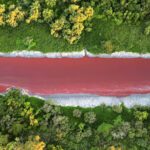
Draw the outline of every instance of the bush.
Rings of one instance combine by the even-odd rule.
[[[51,22],[54,17],[54,11],[51,9],[44,9],[43,12],[43,17],[45,21],[49,23],[50,22]]]
[[[95,122],[96,120],[96,114],[93,112],[88,112],[84,114],[84,121],[87,123],[91,124]]]
[[[101,123],[103,124],[99,125],[97,129],[98,133],[104,135],[102,136],[107,136],[110,132],[113,127],[113,125],[105,123]]]
[[[80,118],[82,114],[82,113],[79,109],[75,109],[74,111],[73,109],[73,116],[77,118]]]
[[[31,8],[30,11],[28,19],[26,19],[26,23],[31,23],[33,21],[37,21],[41,15],[40,8],[41,7],[39,1],[35,1],[35,3],[34,1],[30,7]]]
[[[146,120],[148,117],[148,113],[146,111],[140,112],[142,111],[135,111],[134,115],[136,116],[134,117],[140,121]]]
[[[96,12],[96,17],[102,19],[111,19],[113,20],[119,25],[124,22],[128,23],[132,23],[132,24],[142,20],[149,14],[149,10],[148,9],[150,5],[150,2],[148,0],[144,1],[137,0],[135,1],[130,0],[128,1],[123,0],[119,1],[115,0],[111,1],[107,1],[103,0],[100,2],[96,1],[95,5],[97,13]]]
[[[56,4],[57,0],[45,0],[46,5],[51,8],[54,8],[52,7],[56,6]]]
[[[5,20],[4,13],[6,9],[5,10],[5,6],[6,5],[2,4],[0,6],[0,26],[3,25],[5,25]]]
[[[15,27],[18,26],[18,22],[22,21],[23,20],[24,20],[25,13],[24,10],[23,12],[21,8],[17,7],[13,10],[9,12],[11,13],[8,14],[8,19],[6,20],[7,24],[11,26],[11,27]]]
[[[122,105],[117,105],[119,106],[115,105],[111,107],[113,108],[112,109],[114,112],[121,113],[123,109]]]
[[[28,139],[25,143],[21,143],[19,138],[15,138],[17,139],[14,141],[5,143],[4,145],[0,145],[0,149],[2,150],[6,149],[11,150],[17,150],[15,149],[20,150],[44,150],[46,144],[42,141],[40,141],[40,137],[38,136],[34,136],[36,137],[29,137],[29,141]]]
[[[150,25],[146,27],[144,31],[145,35],[150,35]]]
[[[36,45],[36,43],[32,37],[26,37],[23,42],[27,49],[29,49],[29,50],[35,47]]]
[[[1,135],[0,133],[0,146],[6,145],[8,142],[8,135]]]
[[[103,45],[104,51],[105,49],[108,53],[112,53],[114,49],[114,47],[111,41],[105,41],[104,43],[103,41]]]

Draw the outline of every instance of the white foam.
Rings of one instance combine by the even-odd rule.
[[[75,52],[62,52],[61,55],[63,57],[76,58],[80,58],[85,56],[85,50],[81,50],[83,51]]]
[[[127,108],[130,108],[134,106],[150,106],[150,93],[148,94],[134,94],[127,96],[123,97],[109,96],[102,96],[90,94],[57,94],[49,95],[35,94],[31,93],[27,90],[25,89],[21,89],[22,94],[24,95],[33,96],[41,99],[44,100],[51,102],[53,104],[64,106],[69,106],[78,107],[76,106],[85,107],[95,107],[104,104],[108,106],[110,106],[119,105],[123,103]],[[12,89],[13,88],[8,88],[7,91],[7,92]],[[1,93],[1,95],[4,95],[6,93]],[[14,88],[16,87],[12,87]]]
[[[19,57],[36,58],[34,57],[40,58],[38,57],[43,58],[43,57],[50,58],[60,58],[64,57],[71,58],[80,58],[86,56],[91,57],[108,58],[150,58],[150,53],[142,54],[130,52],[120,51],[121,52],[116,52],[109,54],[102,53],[100,54],[93,54],[84,49],[82,51],[72,52],[55,52],[43,53],[39,51],[31,51],[25,50],[19,51],[15,51],[7,53],[4,53],[0,52],[0,56],[3,57]]]
[[[150,58],[150,53],[142,54],[130,52],[120,51],[121,52],[116,52],[109,54],[101,53],[103,54],[93,54],[87,51],[86,54],[88,57],[93,57],[108,58]]]
[[[45,96],[43,98],[47,99],[45,100],[52,99],[51,101],[57,104],[64,106],[72,106],[89,107],[95,107],[104,104],[110,106],[117,105],[121,105],[119,104],[124,103],[125,106],[129,108],[135,106],[135,105],[146,106],[150,106],[150,94],[137,94],[124,97],[105,96],[99,96],[87,94],[68,95],[67,95],[63,94],[59,95]]]
[[[40,58],[44,58],[42,57],[51,58],[60,58],[64,57],[73,58],[80,58],[85,56],[85,53],[83,49],[83,51],[75,52],[57,52],[43,53],[39,51],[31,51],[24,50],[20,51],[15,51],[7,53],[2,53],[1,51],[0,56],[3,57],[22,57],[33,58],[37,58],[35,57]]]

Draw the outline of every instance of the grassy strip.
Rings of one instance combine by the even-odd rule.
[[[88,33],[84,33],[78,43],[73,45],[68,44],[68,42],[64,41],[66,40],[54,38],[48,31],[48,26],[44,24],[32,24],[28,25],[26,24],[22,24],[18,27],[13,29],[14,28],[8,27],[0,27],[0,51],[3,52],[10,52],[16,50],[21,50],[28,49],[29,45],[25,44],[25,40],[27,37],[31,37],[34,41],[36,44],[30,49],[34,50],[38,50],[45,53],[48,52],[61,52],[76,51],[80,51],[84,48],[93,53],[109,53],[119,51],[126,51],[142,53],[146,53],[150,52],[150,36],[143,35],[143,31],[144,25],[141,24],[137,25],[129,25],[125,24],[119,25],[119,26],[114,23],[110,21],[93,20],[93,28],[92,32]]]
[[[119,25],[119,26],[114,23],[110,21],[111,22],[108,21],[94,20],[93,25],[93,31],[90,33],[86,33],[81,40],[83,43],[84,47],[86,47],[90,52],[97,53],[106,53],[120,51],[136,52],[141,53],[146,53],[150,52],[150,36],[147,36],[143,34],[144,24],[132,25],[125,24]],[[105,43],[109,41],[110,44],[105,45],[107,44]],[[113,48],[108,48],[111,47]]]
[[[20,26],[15,28],[7,27],[0,27],[0,51],[3,52],[10,52],[16,50],[23,50],[28,49],[28,43],[26,46],[25,42],[27,37],[31,37],[34,41],[36,43],[34,47],[32,47],[32,50],[36,50],[40,51],[44,53],[49,52],[53,52],[78,51],[82,50],[83,48],[82,44],[80,43],[76,45],[71,45],[66,41],[62,39],[55,38],[47,31],[49,30],[47,25],[45,24],[21,24]]]

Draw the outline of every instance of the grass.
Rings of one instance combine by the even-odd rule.
[[[28,37],[32,37],[33,39],[36,43],[36,46],[31,50],[38,50],[44,52],[44,53],[48,52],[52,52],[71,51],[78,51],[83,49],[83,48],[82,44],[74,45],[69,45],[65,40],[61,39],[54,38],[54,37],[50,35],[50,32],[47,25],[43,24],[31,24],[29,25],[25,24],[21,24],[20,26],[16,28],[6,27],[0,27],[0,51],[3,52],[10,52],[16,50],[23,50],[27,49],[27,47],[24,43],[24,40]]]
[[[147,36],[143,34],[143,28],[144,28],[142,24],[136,25],[128,25],[124,24],[120,25],[119,26],[112,22],[96,20],[95,19],[93,27],[93,31],[90,33],[86,33],[83,38],[82,40],[84,44],[83,44],[90,52],[97,53],[108,53],[109,51],[103,47],[103,42],[110,41],[112,42],[113,49],[113,53],[115,51],[127,51],[143,53],[150,52],[150,36]]]
[[[36,44],[34,48],[31,49],[34,50],[38,50],[44,52],[44,53],[49,52],[58,52],[79,51],[85,48],[89,51],[93,53],[108,53],[118,51],[129,51],[134,52],[145,53],[150,52],[150,36],[147,36],[143,34],[144,24],[132,25],[123,24],[118,26],[114,23],[110,21],[93,20],[93,28],[92,32],[84,33],[82,37],[78,43],[73,45],[68,44],[65,40],[61,39],[54,38],[54,37],[50,35],[49,29],[47,25],[43,24],[32,24],[28,25],[26,24],[22,24],[18,27],[13,29],[14,28],[8,27],[0,27],[0,51],[3,52],[10,52],[16,50],[22,50],[27,49],[27,47],[24,43],[24,40],[28,37],[32,37]],[[104,47],[104,43],[108,41],[110,41],[111,46],[114,49],[110,51],[108,47]]]

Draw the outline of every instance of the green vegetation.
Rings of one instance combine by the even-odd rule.
[[[3,52],[10,52],[14,50],[22,50],[26,49],[30,50],[28,44],[26,44],[26,39],[31,38],[36,44],[32,47],[30,48],[33,50],[38,50],[44,52],[51,52],[74,51],[79,51],[83,49],[83,48],[82,44],[75,45],[71,45],[66,41],[65,40],[56,38],[49,34],[49,32],[47,32],[48,28],[48,26],[44,24],[31,24],[29,25],[25,24],[21,24],[20,26],[16,28],[7,27],[0,27],[0,35],[4,35],[2,36],[0,36],[0,51]]]
[[[150,52],[150,46],[149,39],[150,41],[150,36],[145,36],[143,32],[144,24],[144,23],[135,25],[131,24],[132,25],[126,24],[116,25],[113,21],[109,21],[93,20],[93,30],[89,33],[85,33],[82,37],[79,44],[82,43],[83,43],[84,47],[86,47],[88,51],[92,52],[93,53],[109,53],[119,51],[136,52],[143,53]]]
[[[91,30],[90,25],[90,21],[92,18],[94,11],[92,7],[90,5],[90,1],[81,0],[83,1],[75,0],[68,1],[50,0],[42,0],[44,1],[38,0],[29,0],[16,1],[16,4],[13,0],[9,0],[4,3],[0,4],[0,26],[10,26],[14,28],[15,28],[22,22],[29,24],[32,22],[44,23],[48,25],[49,29],[47,32],[49,31],[54,37],[60,38],[61,37],[65,39],[71,44],[72,44],[76,42],[80,39],[82,31],[89,31]]]
[[[70,45],[68,42],[63,39],[56,38],[51,35],[47,31],[48,27],[44,24],[32,24],[28,25],[26,24],[22,24],[18,27],[17,28],[5,27],[0,27],[0,35],[4,35],[0,37],[0,51],[3,52],[10,52],[14,50],[22,50],[26,49],[31,50],[38,50],[44,52],[44,53],[49,52],[61,52],[76,51],[80,51],[85,48],[89,51],[93,53],[109,53],[117,51],[127,51],[143,53],[150,52],[150,36],[145,36],[143,32],[142,32],[144,25],[139,24],[137,25],[129,25],[123,24],[119,25],[119,26],[112,22],[97,20],[93,20],[93,29],[92,31],[88,33],[84,33],[83,35],[77,44]],[[32,47],[30,48],[25,42],[27,38],[32,38],[35,42],[36,44]],[[111,47],[113,48],[108,48]]]
[[[80,51],[85,48],[92,53],[110,53],[118,51],[127,51],[143,53],[150,52],[150,0],[81,0],[0,0],[0,52],[10,52],[16,50],[36,50],[44,52],[57,52]],[[93,108],[68,107],[56,106],[37,98],[23,95],[17,90],[12,90],[4,95],[0,95],[0,150],[150,150],[150,107],[142,107],[138,106],[130,109],[123,105],[110,107],[103,105]]]
[[[0,0],[0,52],[9,52],[15,50],[22,50],[26,49],[31,50],[38,50],[44,52],[80,51],[84,48],[93,53],[110,53],[118,51],[127,51],[143,53],[150,52],[150,43],[149,45],[150,37],[149,35],[150,31],[150,23],[149,19],[150,9],[150,4],[149,0],[134,0],[136,1],[128,0],[130,1],[123,0],[119,1],[115,0],[110,1],[102,0],[72,0],[70,1],[66,0],[62,1],[56,0],[48,1],[50,0],[20,0],[22,1],[11,0],[3,1],[5,0]]]
[[[126,108],[123,104],[119,106],[114,106],[112,107],[103,105],[93,108],[67,107],[58,106],[50,104],[49,103],[34,97],[30,97],[26,95],[22,95],[19,90],[12,89],[12,90],[0,97],[0,150],[82,150],[80,149],[87,150],[150,150],[150,136],[149,134],[150,130],[149,126],[150,120],[150,107],[135,107],[130,109]]]

